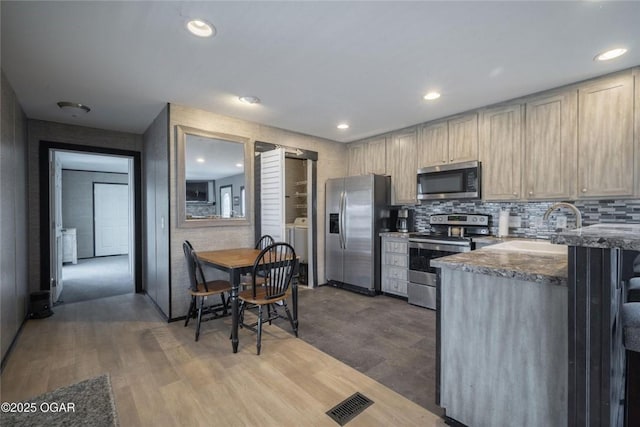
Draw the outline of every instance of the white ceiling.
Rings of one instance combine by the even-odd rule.
[[[274,2],[93,2],[15,2],[1,1],[2,67],[28,117],[142,134],[167,101],[339,141],[350,141],[615,71],[640,64],[640,2],[594,1],[514,2],[397,2],[362,1]],[[216,37],[202,40],[187,33],[183,26],[187,17],[200,17],[210,21],[218,28]],[[55,104],[59,101],[81,102],[93,108],[89,114],[75,119],[61,113]],[[619,45],[630,50],[625,56],[607,63],[593,62],[595,54]],[[258,95],[263,104],[251,107],[237,102],[237,95]],[[423,101],[422,95],[433,88],[443,93],[436,102]],[[348,121],[352,127],[344,132],[335,128],[339,121]]]

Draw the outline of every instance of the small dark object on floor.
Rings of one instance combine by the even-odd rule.
[[[54,314],[50,308],[49,301],[49,291],[40,291],[31,293],[30,298],[30,317],[34,319],[39,319],[48,317]]]
[[[365,396],[358,392],[357,392],[331,409],[325,413],[341,426],[343,426],[362,412],[368,407],[372,405],[374,402]]]

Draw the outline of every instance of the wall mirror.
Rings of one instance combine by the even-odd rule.
[[[251,152],[250,141],[246,138],[230,135],[210,132],[182,126],[176,126],[177,154],[177,202],[178,222],[180,227],[194,227],[232,225],[246,225],[250,224],[252,195],[250,191],[252,180]]]

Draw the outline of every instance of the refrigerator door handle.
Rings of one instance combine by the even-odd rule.
[[[345,201],[348,195],[344,191],[340,193],[340,221],[339,225],[340,229],[340,246],[343,250],[347,248],[347,243],[344,236],[345,228],[344,217],[345,205]]]

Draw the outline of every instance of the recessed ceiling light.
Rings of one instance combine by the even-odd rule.
[[[235,166],[239,168],[243,167],[243,164],[241,163],[236,163]]]
[[[238,98],[240,102],[247,104],[258,104],[261,102],[259,98],[255,96],[241,96]]]
[[[615,48],[617,49],[612,49],[602,53],[598,54],[594,59],[594,60],[601,61],[605,61],[613,59],[618,57],[626,53],[628,49],[622,48]]]
[[[346,130],[347,129],[350,127],[349,124],[345,123],[341,123],[337,125],[337,128],[342,130]]]
[[[205,161],[205,159],[203,158],[198,158],[195,160],[199,163],[204,163]]]
[[[88,113],[90,110],[90,108],[84,104],[64,101],[57,103],[58,107],[66,114],[74,118]]]
[[[440,98],[441,94],[438,92],[433,91],[431,92],[426,93],[423,98],[426,100],[434,100]]]
[[[209,37],[215,35],[215,27],[208,22],[202,19],[192,19],[187,22],[186,27],[193,35],[204,38]]]

